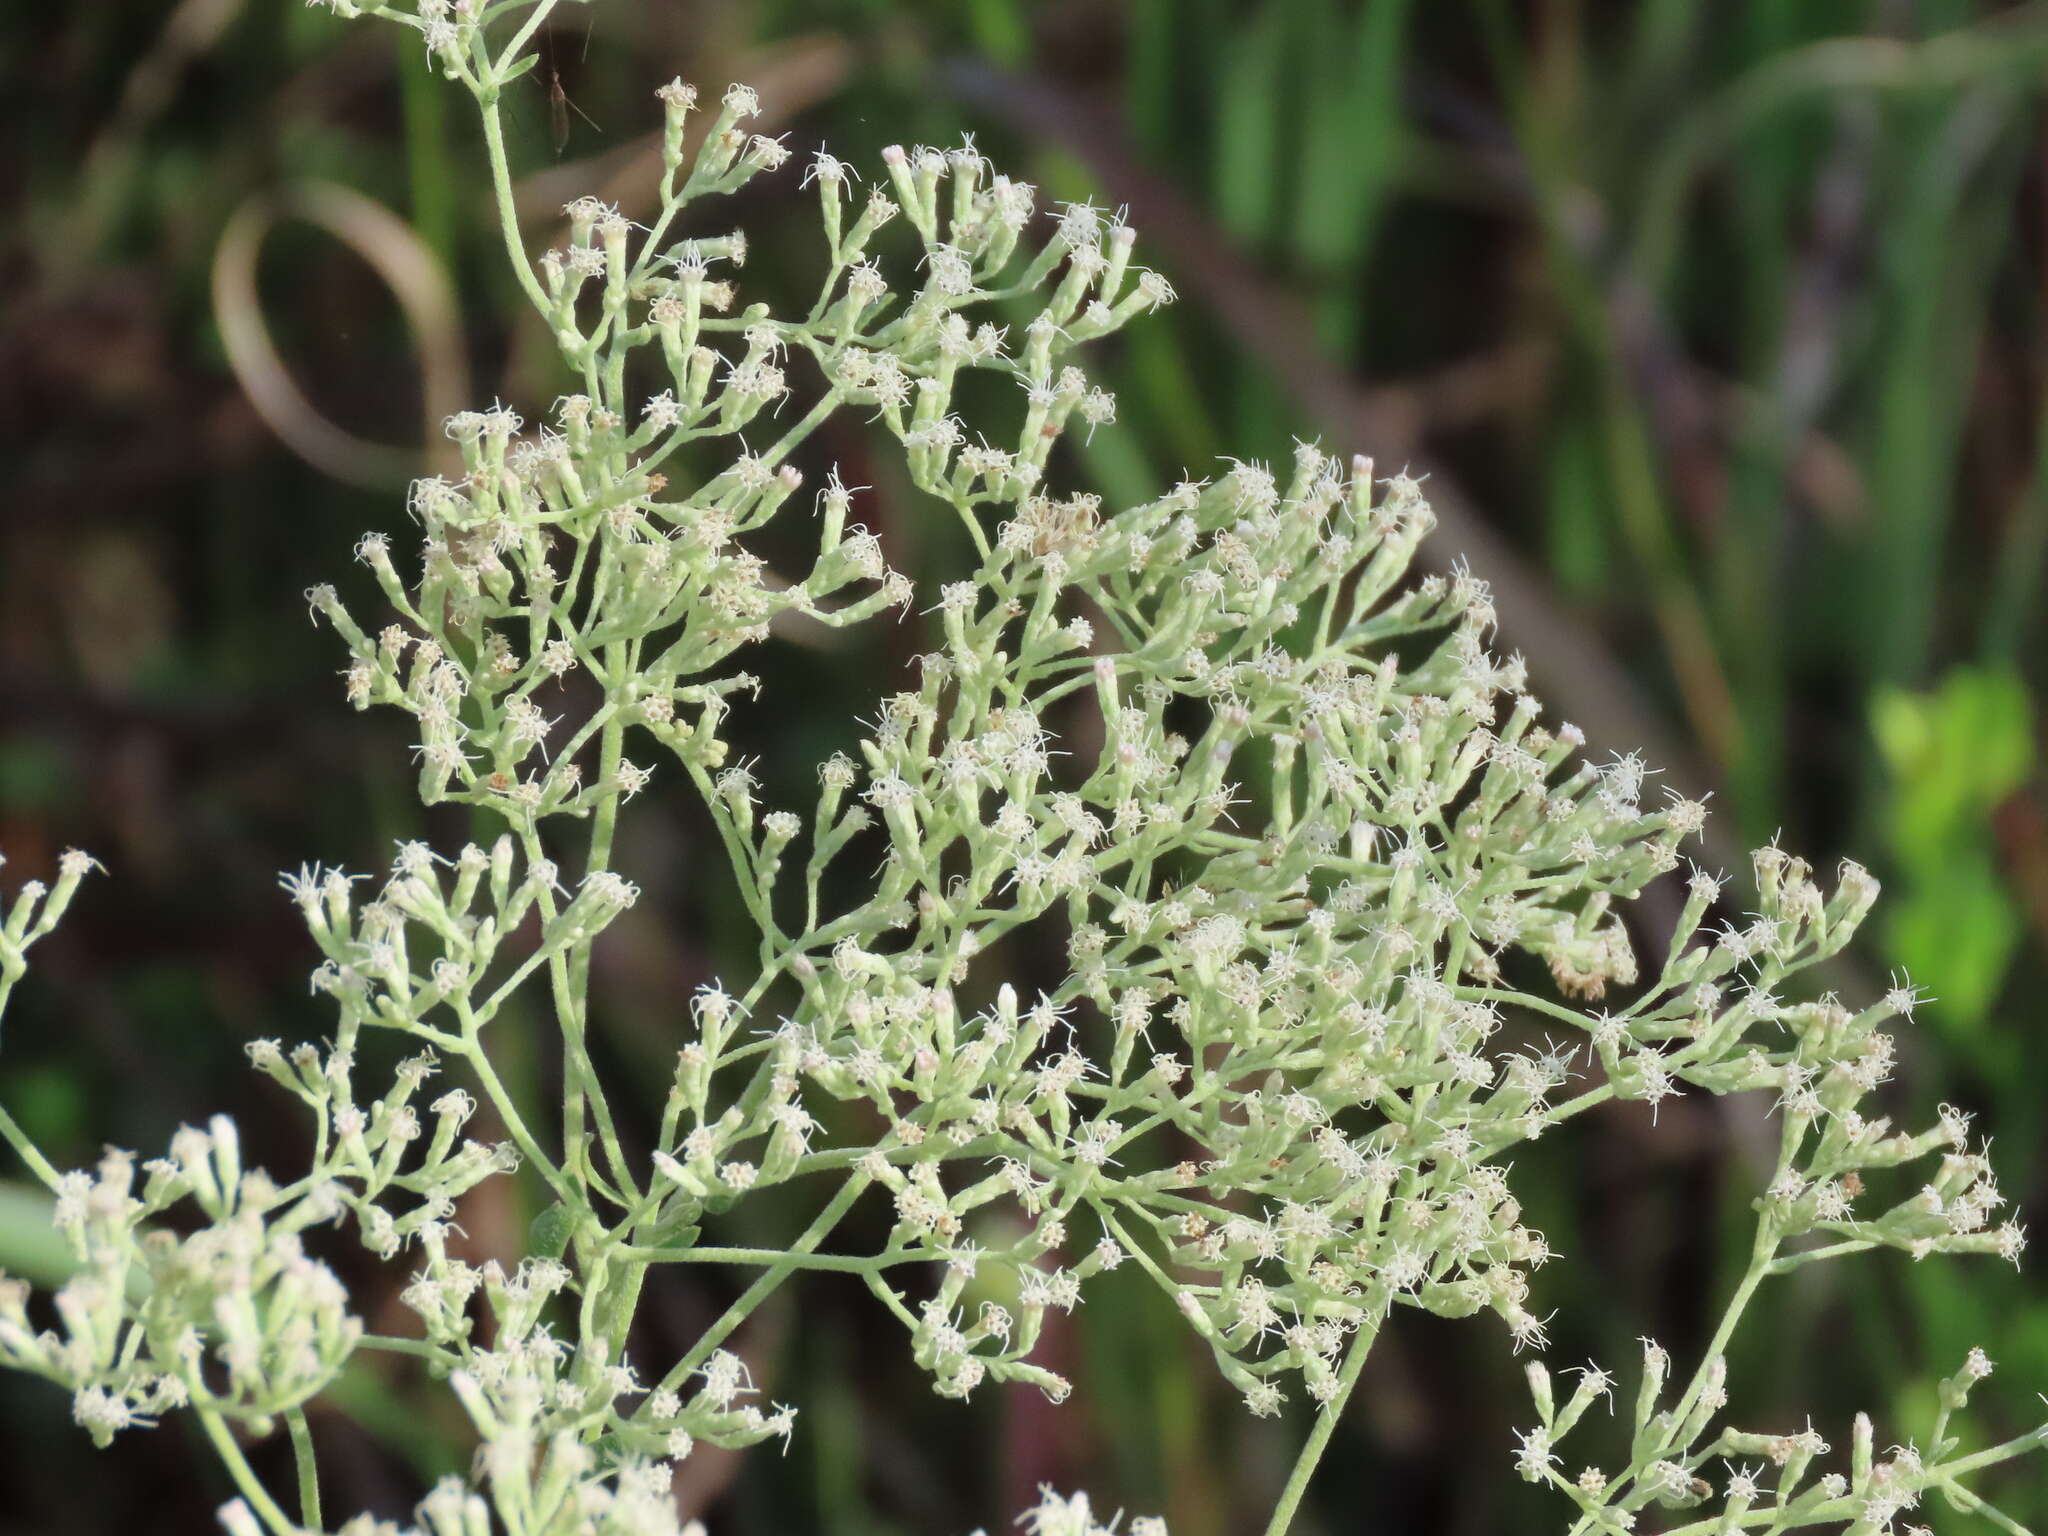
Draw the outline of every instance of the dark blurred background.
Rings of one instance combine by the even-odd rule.
[[[1888,886],[1842,989],[1867,996],[1901,970],[1930,993],[1891,1095],[1915,1122],[1950,1100],[1981,1114],[2021,1215],[2044,1197],[2038,998],[2048,929],[2048,800],[2038,764],[2042,561],[2048,546],[2048,8],[1927,0],[1046,0],[602,0],[561,6],[511,123],[533,239],[576,192],[645,206],[660,80],[757,84],[773,131],[870,166],[883,143],[976,141],[1046,196],[1125,206],[1185,301],[1097,354],[1121,414],[1068,464],[1122,503],[1229,456],[1283,458],[1296,435],[1425,472],[1443,523],[1431,558],[1470,555],[1547,700],[1603,748],[1642,747],[1672,785],[1715,796],[1713,862],[1746,879],[1742,850],[1773,835],[1822,864],[1853,850]],[[535,417],[558,390],[544,336],[516,326],[468,105],[396,30],[276,0],[104,0],[0,10],[0,420],[9,488],[0,534],[0,836],[10,889],[77,843],[107,863],[17,996],[0,1057],[0,1093],[61,1161],[86,1162],[107,1139],[153,1153],[179,1121],[232,1108],[257,1156],[288,1169],[305,1151],[298,1111],[243,1064],[245,1040],[324,1031],[303,983],[314,957],[273,876],[305,859],[380,869],[395,837],[471,834],[414,803],[404,722],[345,710],[333,637],[308,627],[300,590],[328,578],[372,614],[375,590],[348,552],[365,528],[403,534],[402,487],[446,410],[499,396]],[[989,1389],[969,1410],[935,1400],[863,1293],[825,1281],[780,1299],[742,1339],[757,1378],[804,1410],[790,1451],[692,1459],[683,1486],[717,1532],[940,1536],[1006,1520],[1041,1479],[1170,1516],[1177,1536],[1255,1530],[1306,1422],[1253,1422],[1142,1278],[1118,1275],[1046,1347],[1080,1387],[1063,1409]],[[1528,1149],[1516,1186],[1564,1260],[1536,1276],[1559,1366],[1592,1357],[1633,1370],[1639,1333],[1694,1350],[1742,1258],[1771,1135],[1761,1105],[1669,1102],[1654,1130],[1627,1105]],[[1772,1283],[1733,1362],[1736,1417],[1758,1429],[1818,1422],[1840,1446],[1859,1406],[1894,1440],[1925,1432],[1936,1380],[1981,1342],[2002,1367],[1968,1416],[1982,1442],[2036,1423],[2048,1377],[2048,1309],[2038,1280],[1987,1260],[1911,1262],[1887,1253]],[[1459,1535],[1563,1528],[1563,1507],[1513,1480],[1510,1427],[1530,1418],[1519,1366],[1488,1321],[1397,1326],[1372,1364],[1301,1530]],[[639,803],[631,873],[649,892],[602,960],[606,1067],[641,1110],[658,1103],[688,990],[745,954],[721,866],[675,782]],[[0,1379],[0,1531],[201,1533],[226,1489],[203,1445],[175,1423],[93,1453],[52,1389]],[[467,1454],[450,1404],[380,1357],[344,1384],[355,1421],[316,1419],[332,1507],[396,1514]],[[847,739],[876,667],[921,648],[913,622],[828,652],[778,646],[758,662],[776,706],[735,717],[777,796],[806,805],[810,762]],[[794,168],[703,219],[752,231],[749,297],[807,298],[819,247]],[[902,566],[929,574],[952,556],[888,458],[854,423],[824,441]],[[0,1266],[45,1281],[63,1270],[34,1189],[12,1168],[0,1185]],[[716,1279],[662,1277],[641,1348],[674,1349],[726,1299]],[[505,1182],[463,1215],[478,1252],[516,1250],[529,1191]],[[1991,1488],[2015,1518],[2048,1522],[2048,1470],[2026,1464]],[[403,1329],[398,1284],[350,1259],[372,1326]],[[510,1071],[543,1094],[554,1064],[509,1029]],[[1615,1431],[1596,1426],[1571,1458],[1621,1463]],[[575,106],[559,150],[547,79]]]

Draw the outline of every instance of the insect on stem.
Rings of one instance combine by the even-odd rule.
[[[603,131],[595,121],[569,98],[562,83],[553,48],[553,30],[551,26],[543,32],[548,78],[551,139],[556,158],[560,159],[565,151],[571,131],[570,115],[572,111],[598,133]],[[587,58],[591,30],[586,27],[583,56]]]

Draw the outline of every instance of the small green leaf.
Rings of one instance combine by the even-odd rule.
[[[562,1202],[556,1201],[538,1214],[530,1225],[530,1238],[533,1251],[541,1257],[560,1258],[565,1252],[574,1230],[574,1217]]]

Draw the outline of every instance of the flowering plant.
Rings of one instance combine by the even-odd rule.
[[[501,404],[449,420],[465,472],[413,487],[424,548],[405,572],[381,533],[357,546],[391,616],[365,624],[330,586],[307,595],[348,646],[347,697],[417,721],[420,796],[496,819],[496,839],[446,852],[407,842],[382,883],[311,865],[284,879],[317,947],[335,1029],[325,1045],[252,1042],[250,1059],[313,1117],[311,1165],[288,1182],[245,1165],[231,1120],[179,1131],[164,1158],[60,1173],[0,1109],[0,1132],[51,1191],[79,1267],[38,1328],[25,1285],[0,1282],[0,1361],[60,1384],[99,1443],[171,1411],[195,1414],[242,1491],[220,1516],[234,1536],[327,1529],[307,1407],[362,1349],[417,1355],[462,1403],[479,1445],[474,1476],[437,1485],[416,1514],[428,1536],[641,1536],[678,1527],[669,1467],[700,1443],[740,1447],[792,1433],[794,1408],[756,1402],[731,1336],[768,1295],[807,1269],[859,1275],[943,1396],[1014,1383],[1063,1399],[1070,1385],[1032,1357],[1046,1318],[1127,1262],[1154,1280],[1257,1415],[1300,1393],[1322,1409],[1268,1527],[1284,1532],[1392,1308],[1497,1316],[1516,1350],[1545,1346],[1529,1277],[1550,1255],[1512,1193],[1513,1148],[1605,1101],[1759,1091],[1775,1098],[1780,1144],[1750,1260],[1704,1358],[1686,1372],[1646,1348],[1627,1465],[1565,1476],[1558,1447],[1614,1383],[1587,1368],[1560,1406],[1543,1363],[1514,1465],[1570,1502],[1574,1531],[1888,1530],[1929,1491],[1987,1510],[1965,1479],[2048,1434],[1962,1454],[1947,1423],[1990,1364],[1975,1352],[1946,1386],[1927,1442],[1878,1457],[1859,1418],[1847,1471],[1817,1474],[1818,1437],[1725,1428],[1725,1345],[1768,1277],[1875,1247],[2016,1257],[2022,1243],[1960,1113],[1913,1133],[1867,1113],[1916,996],[1902,986],[1866,1008],[1793,997],[1791,979],[1846,945],[1877,891],[1852,864],[1829,891],[1775,847],[1756,854],[1757,912],[1714,929],[1720,883],[1694,871],[1668,948],[1644,966],[1619,914],[1702,828],[1699,803],[1647,804],[1640,760],[1587,761],[1572,727],[1546,728],[1518,660],[1493,654],[1485,583],[1407,574],[1432,518],[1420,484],[1302,445],[1282,476],[1243,462],[1125,509],[1057,487],[1061,438],[1113,422],[1116,404],[1072,359],[1078,348],[1173,298],[1122,223],[1082,204],[1038,220],[1033,188],[993,173],[974,148],[888,150],[866,196],[831,155],[813,161],[827,272],[802,318],[741,301],[746,236],[688,225],[685,210],[784,165],[786,148],[746,130],[754,93],[665,86],[660,211],[644,231],[594,199],[568,205],[566,242],[531,261],[513,215],[501,106],[557,0],[418,0],[415,7],[329,3],[405,26],[479,108],[508,260],[572,381],[539,431]],[[638,894],[617,861],[620,810],[664,776],[686,780],[713,820],[759,944],[752,972],[691,999],[652,1147],[625,1134],[590,1055],[592,950]],[[850,756],[825,760],[809,813],[768,807],[720,730],[756,683],[734,660],[789,619],[848,627],[925,601],[937,641]],[[961,571],[919,599],[834,476],[815,498],[816,559],[790,580],[748,545],[767,525],[805,516],[798,448],[836,412],[866,412],[900,443],[913,484],[959,525]],[[662,1264],[726,1265],[754,1278],[680,1356],[655,1358],[632,1338],[643,1281]],[[524,1165],[553,1199],[519,1262],[468,1262],[450,1239],[467,1192]],[[500,1080],[491,1041],[528,993],[544,995],[565,1063],[560,1112],[544,1122]],[[369,1333],[320,1249],[335,1224],[409,1273],[410,1333]],[[23,886],[0,933],[0,1003],[92,864],[68,854],[52,887]],[[812,1193],[810,1223],[783,1248],[717,1247],[703,1235],[733,1205],[774,1185]],[[1065,975],[1029,999],[1004,974],[1002,945],[1032,930],[1057,936]],[[283,1425],[297,1453],[296,1509],[252,1472],[240,1442]],[[1101,1531],[1086,1499],[1051,1495],[1028,1517],[1044,1536]],[[876,1252],[834,1242],[858,1202],[887,1202],[895,1224]],[[385,1083],[358,1064],[366,1030],[418,1046]],[[972,375],[1012,382],[1014,409],[959,416]],[[1539,1047],[1503,1027],[1535,1020],[1566,1034]],[[851,901],[831,870],[874,861]],[[914,266],[881,254],[900,223]]]

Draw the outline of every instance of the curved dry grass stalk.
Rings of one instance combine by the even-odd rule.
[[[294,453],[331,478],[367,489],[385,490],[404,485],[423,470],[444,467],[454,452],[438,428],[469,396],[469,366],[451,284],[429,247],[407,223],[369,197],[340,185],[308,179],[245,200],[224,227],[212,268],[212,298],[222,343],[231,368],[260,416]],[[422,447],[406,448],[366,440],[335,423],[304,394],[274,343],[257,283],[262,242],[279,222],[294,218],[326,230],[368,264],[386,284],[402,310],[415,345],[422,396]]]

